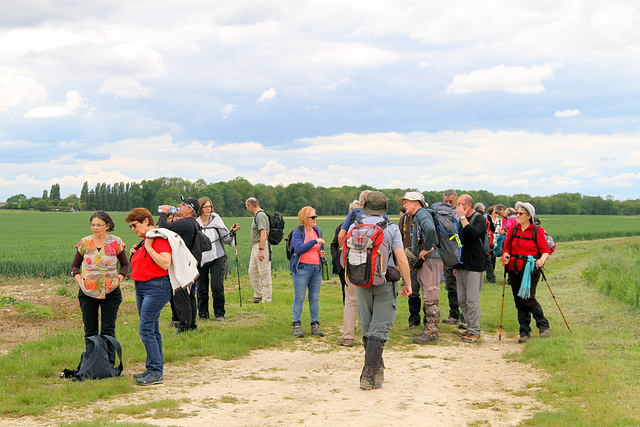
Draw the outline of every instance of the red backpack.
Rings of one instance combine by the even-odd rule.
[[[388,220],[384,220],[377,224],[364,224],[356,222],[356,225],[349,230],[345,238],[341,262],[345,269],[345,276],[349,283],[355,286],[362,287],[378,286],[384,283],[390,255],[390,245],[384,240],[384,228],[387,226]]]

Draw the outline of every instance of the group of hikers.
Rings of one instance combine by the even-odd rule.
[[[388,218],[388,199],[382,192],[365,190],[351,204],[345,220],[336,228],[330,248],[334,273],[340,277],[344,302],[342,333],[336,344],[349,347],[354,346],[357,312],[365,353],[359,388],[366,390],[381,388],[384,377],[383,351],[397,313],[398,281],[409,306],[408,330],[425,327],[412,335],[417,344],[438,343],[441,322],[459,326],[457,334],[463,342],[476,343],[481,335],[480,291],[486,274],[488,282],[495,282],[495,263],[498,256],[506,269],[518,313],[519,331],[518,342],[530,340],[532,315],[542,338],[549,337],[549,323],[534,295],[541,271],[551,252],[545,232],[536,221],[534,208],[530,203],[518,202],[513,209],[498,204],[487,209],[467,194],[458,196],[454,189],[445,191],[442,202],[428,206],[421,192],[408,192],[397,201],[403,207],[398,225]],[[114,224],[110,216],[102,211],[95,212],[90,219],[92,234],[80,240],[72,266],[72,274],[79,286],[79,299],[86,337],[105,335],[115,338],[116,319],[122,296],[119,285],[129,273],[135,284],[136,302],[140,318],[139,335],[147,353],[145,371],[133,375],[137,385],[162,383],[164,362],[159,317],[164,306],[170,301],[172,312],[171,324],[179,334],[197,329],[197,319],[225,321],[224,276],[227,257],[223,244],[236,244],[237,223],[229,229],[214,211],[210,198],[182,197],[178,210],[167,205],[160,206],[157,227],[150,211],[144,208],[133,209],[124,220],[142,241],[126,252],[122,239],[111,234]],[[304,206],[298,215],[300,225],[292,230],[286,243],[294,290],[292,309],[292,334],[297,337],[304,337],[301,321],[304,299],[308,299],[312,335],[325,336],[320,327],[320,283],[329,276],[323,233],[317,224],[318,215],[312,206]],[[252,303],[268,303],[272,301],[271,243],[279,225],[260,207],[257,198],[251,197],[244,204],[253,217],[250,235],[252,247],[248,272],[253,291]],[[441,320],[439,297],[441,281],[446,284],[449,315]],[[209,288],[213,298],[213,317],[209,311]]]

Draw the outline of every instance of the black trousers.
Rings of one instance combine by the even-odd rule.
[[[523,299],[518,296],[523,278],[522,272],[516,272],[513,270],[508,270],[508,279],[511,287],[515,305],[518,311],[518,316],[520,335],[524,335],[529,336],[531,331],[530,324],[531,317],[532,315],[540,332],[549,328],[549,321],[544,315],[543,310],[535,296],[537,287],[540,277],[540,272],[534,273],[531,277],[530,299]]]
[[[496,261],[496,257],[493,253],[489,253],[491,254],[487,256],[486,271],[486,276],[487,280],[491,283],[495,283],[496,279],[495,273],[494,273]]]
[[[453,272],[453,267],[447,266],[445,264],[444,271],[445,281],[445,285],[447,292],[449,307],[449,315],[448,317],[459,320],[462,322],[464,321],[463,317],[459,309],[459,306],[457,294],[457,280]]]
[[[224,317],[226,312],[225,307],[224,279],[227,256],[225,255],[203,265],[199,270],[198,287],[197,291],[198,313],[200,318],[209,318],[209,274],[211,277],[210,285],[213,302],[214,317]]]
[[[122,293],[120,287],[117,287],[106,295],[104,299],[99,299],[88,296],[80,289],[78,295],[78,299],[82,314],[85,336],[86,337],[102,334],[111,336],[115,338],[115,332],[117,316],[120,305],[122,301]]]
[[[176,291],[173,297],[174,304],[179,321],[179,330],[196,329],[197,327],[196,323],[197,315],[196,291],[194,285],[190,290],[182,289]]]
[[[412,285],[412,292],[408,298],[408,306],[410,315],[408,321],[411,326],[415,325],[418,326],[421,324],[421,317],[420,310],[424,310],[422,299],[420,296],[420,285],[418,281],[417,272],[412,270],[410,274]]]

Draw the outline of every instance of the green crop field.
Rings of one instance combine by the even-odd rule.
[[[90,234],[89,219],[92,212],[70,213],[62,213],[27,211],[0,211],[0,275],[19,276],[53,277],[69,275],[71,263],[75,253],[75,246],[81,238]],[[251,224],[253,217],[223,218],[228,228],[236,222],[241,225],[237,237],[238,257],[241,276],[245,275],[248,268],[251,245],[249,237]],[[116,225],[112,234],[122,238],[128,248],[139,242],[139,238],[129,229],[124,221],[127,213],[123,212],[110,213]],[[285,252],[285,241],[273,247],[272,262],[273,270],[288,269],[288,262]],[[318,219],[318,224],[325,234],[328,244],[333,239],[335,228],[344,218]],[[229,260],[229,275],[236,275],[235,247],[225,245]],[[286,218],[285,236],[299,224],[297,218]]]
[[[73,213],[63,213],[28,211],[12,211],[0,210],[0,275],[19,276],[54,277],[69,275],[76,244],[82,237],[90,234],[89,219],[91,212]],[[542,226],[559,242],[577,240],[585,240],[632,235],[640,235],[640,216],[541,216]],[[248,267],[250,249],[249,234],[252,217],[224,218],[227,227],[238,221],[241,227],[238,233],[238,256],[241,275],[245,275]],[[113,233],[123,239],[128,247],[138,242],[137,236],[129,229],[124,221],[127,212],[116,212],[111,214],[116,225]],[[322,217],[317,221],[329,244],[333,238],[335,229],[343,219],[342,217]],[[288,268],[283,241],[280,245],[273,247],[272,262],[274,271]],[[235,247],[226,247],[230,263],[230,275],[236,275]],[[286,218],[285,236],[299,224],[297,218]],[[398,217],[391,217],[396,223]]]

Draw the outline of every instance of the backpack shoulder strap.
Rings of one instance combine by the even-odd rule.
[[[116,368],[121,371],[123,370],[122,353],[122,348],[120,344],[114,337],[107,335],[102,335],[114,348],[118,356],[119,362],[120,360],[119,366]]]
[[[375,224],[380,227],[384,230],[388,225],[390,222],[391,221],[387,218],[384,218],[383,220]]]

